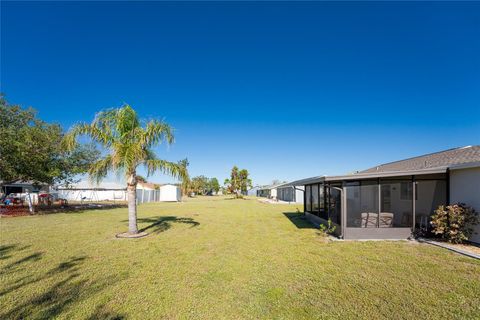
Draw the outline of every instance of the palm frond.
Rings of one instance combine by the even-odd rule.
[[[113,163],[112,162],[112,158],[109,154],[105,158],[101,159],[96,162],[91,164],[88,171],[89,177],[91,181],[95,181],[97,184],[107,175],[110,170],[114,170],[115,168]]]
[[[115,115],[115,119],[116,129],[121,137],[125,138],[126,137],[130,137],[135,130],[140,127],[140,122],[138,117],[134,109],[130,105],[126,104],[121,107],[122,108],[117,109],[117,113]]]
[[[175,163],[160,159],[150,159],[145,161],[145,165],[147,170],[148,175],[150,175],[156,171],[160,171],[163,173],[171,176],[183,180],[188,178],[188,172],[186,167],[180,163]]]
[[[107,130],[103,130],[94,124],[79,123],[73,126],[70,130],[65,136],[62,142],[62,146],[68,150],[73,150],[77,144],[77,140],[78,136],[83,135],[87,135],[95,142],[99,143],[105,147],[109,147],[114,139]]]
[[[166,123],[162,121],[154,120],[150,120],[152,121],[148,122],[144,130],[141,144],[148,148],[156,145],[164,141],[169,145],[174,143],[174,137],[172,128]]]

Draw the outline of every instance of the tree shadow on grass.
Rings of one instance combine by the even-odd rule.
[[[82,261],[86,259],[86,257],[73,257],[66,261],[61,263],[57,266],[47,271],[42,275],[36,277],[29,275],[16,280],[14,285],[4,289],[0,291],[0,296],[10,293],[25,286],[33,284],[46,279],[50,277],[58,275],[65,271],[75,272],[78,271],[77,265]]]
[[[317,229],[313,224],[309,222],[301,212],[283,212],[283,213],[297,228],[302,229]]]
[[[137,219],[137,222],[142,223],[150,223],[145,227],[139,229],[139,232],[160,233],[170,229],[173,223],[177,223],[188,224],[191,228],[196,227],[201,224],[200,223],[191,218],[184,217],[168,216],[162,216],[158,217],[144,218]],[[124,220],[123,222],[128,222],[128,220]]]
[[[0,274],[3,274],[13,272],[19,267],[23,266],[22,265],[37,261],[41,259],[43,254],[42,252],[36,252],[17,260],[12,262],[6,265],[0,270]]]
[[[0,248],[0,260],[4,260],[10,258],[13,253],[27,249],[30,246],[20,246],[17,244],[10,244],[8,245],[1,245]]]
[[[36,276],[32,275],[25,276],[15,281],[14,284],[0,291],[0,297],[9,294],[20,294],[15,305],[10,308],[2,308],[0,311],[0,319],[49,319],[57,316],[68,310],[68,308],[85,299],[100,292],[110,285],[117,283],[120,279],[116,276],[96,277],[94,281],[82,276],[83,271],[82,266],[88,258],[85,256],[74,256],[60,263],[54,267]],[[107,310],[102,306],[95,309],[92,319],[124,319],[124,316],[120,317],[112,312],[106,313],[100,310]],[[24,291],[32,293],[28,298],[21,298]],[[49,286],[44,286],[45,283],[53,283]],[[25,264],[34,260],[25,260]],[[32,291],[33,286],[36,290]],[[32,287],[23,289],[28,286]]]

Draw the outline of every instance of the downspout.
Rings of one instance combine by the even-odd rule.
[[[448,167],[446,170],[446,187],[447,191],[446,198],[447,205],[450,205],[450,170]]]
[[[417,183],[415,177],[416,176],[412,176],[412,185],[413,183],[412,192],[413,192],[412,199],[412,214],[413,218],[412,233],[412,238],[415,238],[415,233],[416,233],[415,229],[416,223],[416,198],[417,190],[416,192]]]

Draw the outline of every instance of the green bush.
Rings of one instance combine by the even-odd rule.
[[[445,240],[452,243],[461,243],[468,239],[474,232],[472,227],[480,222],[477,214],[473,208],[469,207],[462,203],[446,206],[440,206],[435,211],[435,213],[432,217],[431,224],[433,228],[433,234],[440,235]]]
[[[334,233],[336,229],[336,226],[332,223],[331,219],[328,219],[327,224],[328,225],[320,224],[319,228],[320,234],[326,236]]]

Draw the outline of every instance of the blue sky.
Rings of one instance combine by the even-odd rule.
[[[189,159],[191,174],[226,178],[232,165],[250,170],[255,184],[267,184],[273,179],[290,180],[319,175],[343,174],[381,163],[464,145],[480,144],[480,3],[382,2],[357,3],[217,2],[200,3],[130,2],[1,2],[1,88],[10,102],[35,107],[43,119],[61,123],[66,129],[78,121],[91,121],[96,111],[129,102],[144,118],[162,117],[176,129],[176,144],[168,148],[159,146],[157,154],[169,160]],[[151,180],[161,182],[172,180],[157,174]]]

